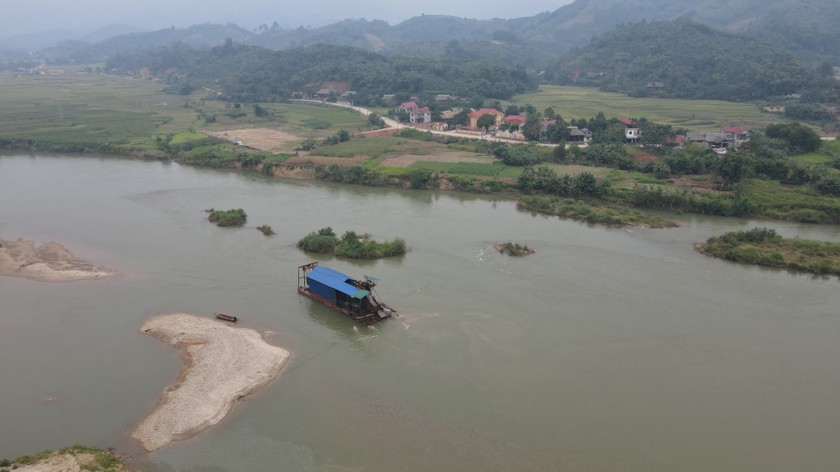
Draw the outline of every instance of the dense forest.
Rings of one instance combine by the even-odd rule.
[[[804,91],[837,87],[837,82],[827,77],[821,82],[814,69],[804,65],[791,54],[771,45],[744,35],[723,32],[687,19],[672,21],[644,22],[620,26],[609,32],[594,38],[588,46],[574,51],[547,69],[547,79],[558,83],[600,87],[602,90],[627,93],[634,96],[649,96],[740,101],[777,97]]]
[[[280,51],[273,51],[259,47],[236,44],[229,40],[224,45],[209,49],[195,49],[181,45],[116,56],[107,62],[106,70],[122,73],[136,73],[145,67],[153,75],[174,83],[179,83],[188,90],[193,86],[201,85],[220,90],[229,99],[240,101],[274,101],[289,98],[295,92],[313,93],[325,82],[346,82],[351,90],[356,91],[355,103],[368,104],[389,93],[419,94],[433,92],[453,94],[465,98],[473,97],[507,99],[516,94],[535,89],[538,81],[523,69],[513,69],[480,61],[426,58],[392,58],[355,48],[324,45],[309,46]]]

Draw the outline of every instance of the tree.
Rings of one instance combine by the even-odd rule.
[[[464,108],[453,117],[449,122],[450,126],[466,125],[469,123],[469,119],[468,115],[470,113],[468,109]]]
[[[253,107],[254,112],[255,116],[260,117],[264,117],[268,115],[268,111],[263,107],[258,104],[254,104]]]
[[[561,144],[555,147],[552,153],[553,158],[557,161],[559,162],[563,162],[565,160],[566,156],[566,151],[565,144],[561,143]]]
[[[541,136],[542,130],[539,116],[535,113],[530,113],[527,117],[522,129],[523,134],[527,140],[531,141],[534,140],[538,140]]]
[[[547,107],[544,111],[543,113],[546,119],[555,119],[556,115],[556,114],[555,110],[551,107]]]
[[[477,121],[477,126],[486,130],[495,125],[496,121],[495,115],[488,113],[479,117]]]
[[[794,153],[807,153],[816,151],[822,144],[819,135],[810,128],[797,122],[787,123],[771,124],[767,126],[765,133],[768,137],[785,141]]]

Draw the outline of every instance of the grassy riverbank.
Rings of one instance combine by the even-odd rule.
[[[599,202],[544,196],[522,196],[516,206],[521,210],[556,216],[592,224],[601,224],[609,226],[628,227],[668,228],[677,226],[677,224],[660,216],[640,212],[627,207],[606,204]]]
[[[45,451],[35,454],[22,456],[12,460],[0,459],[0,471],[4,472],[26,468],[43,472],[61,472],[73,470],[82,470],[94,472],[129,472],[112,451],[99,449],[78,445],[69,447],[54,451]]]
[[[736,262],[817,274],[831,274],[840,276],[840,244],[796,238],[788,239],[780,237],[774,230],[765,228],[756,228],[746,231],[731,232],[695,244],[695,249],[704,254]]]

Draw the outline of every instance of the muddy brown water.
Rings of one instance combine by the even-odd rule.
[[[840,461],[840,284],[837,278],[819,278],[727,263],[694,253],[691,242],[728,231],[768,225],[789,236],[840,241],[840,227],[680,216],[681,228],[661,230],[607,229],[518,211],[511,201],[472,195],[407,191],[268,179],[248,174],[185,167],[176,164],[81,157],[1,156],[0,161],[0,238],[60,242],[76,255],[123,273],[112,279],[57,284],[0,278],[0,458],[80,443],[130,449],[129,433],[181,368],[174,350],[136,331],[143,319],[159,313],[233,314],[294,354],[281,379],[242,403],[219,426],[192,439],[133,460],[154,471],[656,471],[835,470]],[[402,315],[369,329],[296,294],[296,267],[313,259],[355,276],[379,276],[378,294]],[[294,246],[299,237],[322,227],[370,233],[376,239],[405,238],[411,251],[403,257],[370,262],[356,262],[305,255]],[[205,208],[244,208],[249,218],[244,229],[221,229],[207,222]],[[490,249],[493,242],[525,243],[537,253],[520,259],[503,256]],[[256,226],[271,225],[277,235],[266,239]]]

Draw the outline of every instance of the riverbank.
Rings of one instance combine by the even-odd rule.
[[[37,281],[54,282],[66,282],[109,277],[117,274],[102,267],[95,266],[75,256],[62,245],[54,242],[48,242],[37,248],[34,242],[20,238],[15,241],[0,240],[0,276],[21,277]]]
[[[78,445],[54,451],[46,451],[31,455],[23,456],[13,460],[0,460],[0,470],[14,470],[18,472],[74,472],[81,471],[128,472],[129,469],[124,466],[111,450],[104,450]]]
[[[234,327],[224,322],[188,314],[178,313],[153,317],[144,322],[139,331],[177,348],[184,365],[174,384],[165,389],[153,410],[140,423],[132,434],[150,452],[174,442],[188,439],[221,421],[228,413],[236,401],[256,391],[278,377],[290,355],[288,351],[266,343],[258,332],[252,329]]]

